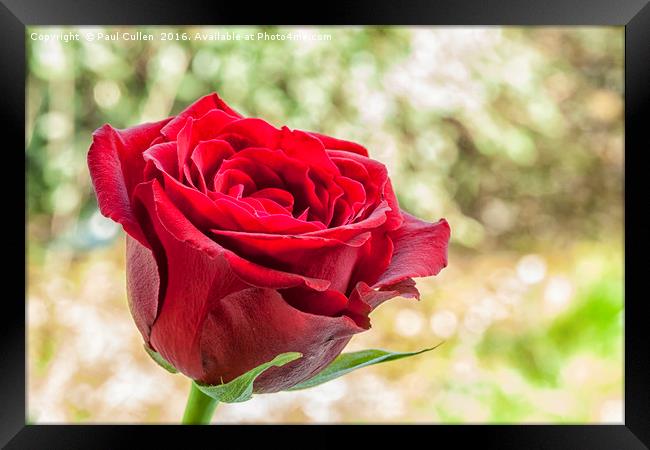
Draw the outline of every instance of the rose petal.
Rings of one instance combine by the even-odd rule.
[[[178,174],[177,179],[182,182],[183,180],[183,169],[191,154],[194,149],[193,140],[193,128],[194,120],[191,118],[187,118],[186,122],[179,132],[176,140],[178,167]]]
[[[219,137],[223,128],[230,123],[232,123],[238,119],[233,120],[233,118],[222,111],[217,110],[213,110],[198,119],[193,119],[193,126],[191,143],[195,145],[200,141],[215,139]]]
[[[311,291],[301,287],[297,287],[280,291],[285,300],[294,307],[304,312],[312,314],[334,317],[346,316],[353,320],[357,326],[366,330],[370,328],[370,320],[368,316],[372,308],[357,295],[353,295],[349,300],[345,295],[338,291],[334,290],[329,290],[321,292]]]
[[[257,187],[253,179],[245,172],[235,169],[228,169],[224,170],[220,170],[214,179],[213,191],[227,193],[229,189],[240,184],[243,188],[242,195],[244,192],[248,193],[256,191]]]
[[[224,170],[228,168],[235,168],[249,174],[250,177],[254,179],[260,190],[267,188],[275,188],[286,191],[287,187],[281,177],[269,167],[251,158],[244,157],[238,153],[236,158],[231,158],[223,162],[225,163]]]
[[[371,237],[362,247],[355,265],[355,269],[350,279],[349,289],[360,282],[364,282],[372,286],[386,270],[390,263],[394,249],[393,241],[383,229],[378,229],[371,232]]]
[[[290,213],[293,211],[294,201],[293,195],[285,190],[276,188],[265,188],[257,191],[251,194],[251,197],[258,199],[266,199],[271,200],[277,204],[284,208]]]
[[[368,217],[358,222],[346,224],[335,228],[331,228],[305,233],[306,236],[311,236],[336,239],[343,241],[349,240],[362,233],[379,227],[385,224],[387,215],[391,210],[387,202],[383,201],[378,205]]]
[[[240,201],[254,205],[255,205],[258,215],[267,215],[274,214],[291,215],[289,211],[285,208],[281,206],[273,200],[267,198],[261,197],[258,198],[253,195],[241,198]]]
[[[331,227],[342,225],[348,223],[356,217],[366,203],[366,194],[363,185],[358,181],[342,176],[337,176],[334,181],[342,188],[343,196],[337,199],[336,203],[344,203],[346,207],[345,207],[332,217]]]
[[[331,159],[337,166],[339,170],[342,175],[347,177],[358,181],[362,184],[365,184],[369,178],[369,174],[367,170],[364,165],[358,162],[346,157],[340,157],[332,156],[332,153],[329,153]]]
[[[199,182],[204,193],[205,193],[208,185],[213,183],[214,175],[219,168],[223,161],[235,154],[234,149],[225,141],[216,139],[212,140],[202,141],[197,144],[191,156],[191,158],[200,173]]]
[[[286,125],[282,130],[280,146],[285,153],[290,157],[298,159],[315,169],[338,175],[339,171],[335,164],[329,158],[321,141],[310,134],[297,130],[292,131]]]
[[[328,317],[302,312],[289,305],[277,291],[268,289],[249,289],[234,293],[224,298],[217,298],[211,303],[200,340],[204,363],[204,373],[200,381],[211,384],[226,382],[284,352],[296,351],[304,354],[301,358],[282,367],[269,369],[255,381],[254,391],[258,393],[280,391],[307,379],[319,372],[337,356],[353,335],[364,330],[347,317]]]
[[[441,219],[437,222],[432,224],[420,220],[406,212],[402,212],[404,219],[403,225],[391,234],[395,249],[390,264],[375,285],[377,287],[392,285],[411,277],[422,277],[435,275],[447,265],[447,251],[450,234],[450,227],[445,219]]]
[[[303,235],[286,235],[255,233],[246,233],[211,229],[216,241],[246,259],[264,265],[313,278],[321,278],[331,280],[332,288],[345,293],[354,266],[362,247],[370,237],[370,233],[363,233],[348,241],[344,242],[334,239],[326,239],[318,237],[307,237]]]
[[[145,161],[151,161],[158,171],[166,173],[173,177],[177,177],[179,173],[177,150],[177,146],[176,142],[164,142],[152,146],[143,153],[143,157]],[[146,173],[149,171],[145,171],[145,178],[152,178],[153,173]]]
[[[348,305],[348,298],[340,292],[330,289],[325,291],[319,292],[298,287],[281,291],[283,298],[292,306],[304,312],[312,314],[334,317],[343,315]]]
[[[362,146],[358,144],[353,142],[335,138],[318,133],[314,132],[306,132],[320,140],[326,149],[330,150],[341,150],[358,154],[362,156],[368,157],[369,155],[367,150]]]
[[[170,121],[160,132],[171,141],[175,140],[178,133],[185,124],[188,117],[198,119],[215,110],[220,112],[219,116],[224,121],[233,121],[242,117],[241,115],[229,107],[216,93],[212,93],[201,98],[189,106]]]
[[[87,160],[93,184],[101,213],[119,223],[123,226],[125,231],[144,245],[149,245],[142,232],[141,228],[135,219],[130,200],[135,186],[143,180],[143,174],[145,163],[142,154],[149,146],[152,141],[158,137],[161,129],[171,119],[166,119],[159,122],[142,124],[136,127],[120,130],[116,130],[107,124],[96,130],[93,134],[93,140],[88,153]]]
[[[420,294],[415,285],[415,283],[412,279],[408,278],[398,283],[386,286],[379,289],[374,289],[370,287],[365,283],[361,282],[357,284],[351,295],[351,299],[359,299],[369,306],[372,311],[384,302],[395,297],[400,296],[407,298],[414,298],[419,299]]]
[[[335,150],[328,150],[328,153],[333,160],[347,159],[364,166],[368,174],[367,180],[356,180],[363,184],[367,198],[366,205],[370,206],[378,204],[382,201],[386,201],[391,210],[387,214],[387,218],[385,228],[391,230],[398,228],[402,222],[398,201],[393,191],[386,167],[378,161],[352,153]],[[347,174],[352,178],[352,173]],[[350,169],[353,166],[349,165]]]
[[[157,263],[152,250],[142,245],[136,240],[127,235],[126,240],[126,262],[127,284],[127,296],[130,310],[137,327],[145,342],[149,343],[151,328],[158,312],[160,279],[159,270],[161,265]]]
[[[282,132],[264,120],[257,118],[244,118],[230,123],[220,130],[221,139],[230,134],[244,137],[249,147],[262,147],[273,150],[279,148],[282,137]]]

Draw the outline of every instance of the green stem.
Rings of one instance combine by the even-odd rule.
[[[218,401],[205,394],[192,382],[191,388],[182,421],[183,424],[209,424],[216,408]]]

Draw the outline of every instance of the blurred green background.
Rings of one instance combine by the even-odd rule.
[[[423,300],[394,299],[372,314],[373,329],[354,338],[347,350],[377,347],[408,352],[445,341],[434,353],[367,368],[309,391],[258,396],[244,404],[222,405],[214,416],[217,422],[338,422],[533,423],[623,422],[623,28],[259,28],[29,28],[27,32],[28,294],[28,410],[32,422],[179,422],[190,383],[181,375],[170,376],[148,358],[128,311],[125,288],[123,231],[98,213],[85,161],[92,131],[106,122],[121,128],[173,115],[200,96],[215,91],[241,114],[263,117],[275,125],[312,130],[363,143],[373,157],[387,165],[402,208],[430,221],[446,216],[452,227],[449,266],[437,277],[418,280]],[[98,32],[164,32],[301,33],[330,39],[235,41],[47,41],[31,39],[31,33]]]

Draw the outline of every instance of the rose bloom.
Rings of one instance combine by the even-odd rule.
[[[450,229],[444,218],[431,225],[400,210],[384,165],[370,158],[365,148],[355,143],[310,132],[275,127],[258,118],[243,118],[215,94],[203,97],[176,116],[118,131],[107,124],[95,131],[87,159],[101,213],[121,224],[127,234],[127,289],[131,313],[147,345],[188,377],[203,383],[216,384],[229,381],[284,352],[300,352],[304,356],[284,366],[268,369],[254,382],[255,393],[284,390],[317,374],[341,352],[352,336],[370,328],[368,314],[382,302],[396,296],[419,297],[413,278],[434,275],[447,265],[447,251]]]

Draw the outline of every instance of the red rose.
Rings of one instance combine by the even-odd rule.
[[[202,98],[175,117],[122,130],[106,125],[95,131],[87,159],[101,212],[121,224],[127,234],[127,286],[130,308],[138,328],[148,345],[184,374],[203,383],[216,384],[230,380],[284,352],[301,352],[303,357],[285,366],[269,369],[255,381],[255,392],[275,392],[292,386],[318,373],[340,353],[352,336],[369,328],[368,314],[381,302],[396,296],[418,297],[413,278],[434,275],[447,265],[447,248],[450,230],[444,219],[430,225],[400,210],[384,165],[369,158],[366,149],[357,144],[310,132],[277,128],[258,118],[244,118],[224,103],[215,93]]]

